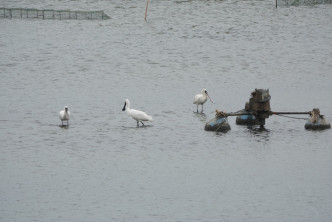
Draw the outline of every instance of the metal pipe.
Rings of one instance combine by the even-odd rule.
[[[312,113],[310,112],[272,112],[272,111],[268,114],[273,115],[299,115],[304,114],[309,115]]]
[[[250,112],[247,112],[243,113],[226,113],[226,116],[235,116],[250,115],[254,115],[254,114]]]
[[[310,110],[309,112],[274,112],[270,111],[269,114],[270,115],[309,115],[311,114]],[[243,111],[245,112],[236,112],[226,113],[220,112],[222,116],[237,116],[248,115],[252,115],[256,116],[258,114],[256,113],[248,111],[250,112]]]

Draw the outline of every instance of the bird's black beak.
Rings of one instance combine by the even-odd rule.
[[[125,111],[126,103],[126,101],[122,110],[123,111]]]

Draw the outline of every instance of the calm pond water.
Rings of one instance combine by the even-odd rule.
[[[0,65],[1,85],[0,102],[1,106],[0,127],[0,221],[69,221],[73,222],[94,221],[186,222],[223,221],[277,222],[282,221],[330,221],[332,216],[332,130],[313,132],[304,130],[305,120],[272,116],[268,119],[264,128],[237,126],[233,117],[228,117],[232,130],[224,134],[203,131],[205,123],[214,117],[215,110],[236,111],[242,109],[254,88],[268,88],[272,97],[271,104],[272,111],[308,111],[317,106],[330,122],[332,118],[331,90],[332,78],[332,5],[318,5],[311,7],[282,7],[275,9],[273,1],[168,1],[152,0],[149,5],[148,20],[144,21],[145,1],[120,1],[94,0],[90,1],[10,0],[0,4],[5,7],[46,8],[80,10],[104,10],[112,19],[103,21],[0,19]],[[130,99],[132,108],[144,110],[155,119],[145,127],[136,128],[136,122],[121,111],[126,98]],[[205,87],[214,101],[205,103],[203,114],[197,114],[192,98]],[[58,113],[66,104],[72,114],[69,128],[60,127]]]

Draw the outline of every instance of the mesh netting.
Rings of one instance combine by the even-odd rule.
[[[109,19],[110,17],[102,11],[81,11],[59,10],[51,10],[47,9],[43,10],[36,9],[18,8],[0,8],[0,18],[27,18],[50,19],[56,19],[63,20],[67,19],[82,20],[100,20]]]
[[[311,6],[309,5],[324,4],[331,4],[332,2],[332,0],[277,0],[277,5],[280,6],[293,6],[306,5]]]

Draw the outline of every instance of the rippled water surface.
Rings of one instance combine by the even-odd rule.
[[[215,110],[236,111],[243,108],[254,88],[270,88],[272,111],[308,111],[317,106],[330,122],[332,118],[331,89],[332,79],[332,5],[324,5],[275,8],[273,1],[166,1],[150,0],[147,23],[144,21],[145,1],[93,1],[10,0],[0,4],[5,7],[46,8],[80,10],[104,10],[112,19],[103,21],[0,19],[0,70],[1,82],[0,105],[1,109],[0,124],[0,221],[143,221],[198,221],[303,221],[330,221],[332,216],[332,147],[331,130],[313,132],[304,130],[305,120],[272,116],[268,119],[264,128],[235,125],[235,118],[229,117],[231,132],[220,134],[204,131],[204,124],[214,117]],[[153,116],[154,120],[145,127],[136,128],[136,122],[121,111],[126,98],[130,99],[132,108],[141,109]],[[197,114],[191,99],[205,87],[214,101],[204,104],[204,114]],[[67,104],[72,114],[69,128],[60,127],[58,113]]]

